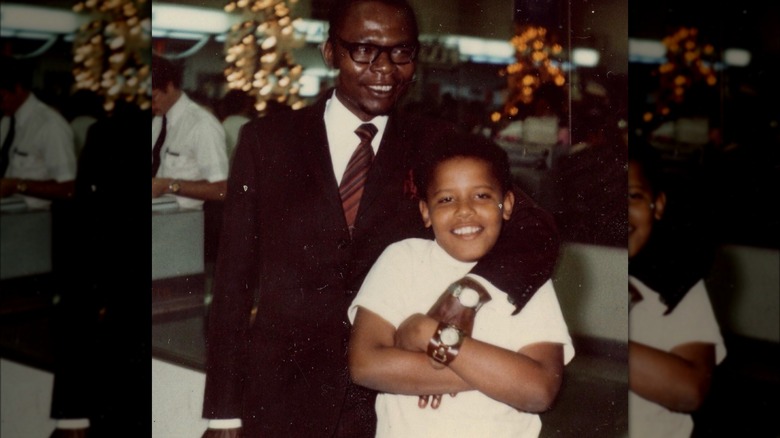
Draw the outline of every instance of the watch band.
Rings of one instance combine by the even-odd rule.
[[[455,325],[466,334],[471,334],[476,314],[477,311],[492,298],[485,288],[476,281],[468,277],[464,277],[449,286],[429,310],[427,315],[439,321]]]
[[[436,330],[430,340],[428,345],[427,352],[428,356],[440,363],[447,365],[453,361],[457,356],[466,334],[455,325],[443,322],[439,322]]]
[[[488,292],[480,283],[469,277],[463,277],[448,287],[448,289],[458,300],[464,307],[473,308],[475,313],[486,303],[492,299],[492,298]],[[469,302],[465,301],[465,291],[476,291],[478,299],[475,303],[471,298]]]

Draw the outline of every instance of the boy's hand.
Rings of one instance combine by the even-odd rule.
[[[401,323],[395,333],[395,347],[414,352],[426,352],[428,343],[438,324],[438,321],[417,312],[409,317]]]
[[[432,400],[430,405],[432,409],[436,409],[440,406],[442,395],[438,394],[436,395],[420,395],[418,401],[418,407],[422,409],[427,408],[429,400],[432,396]]]

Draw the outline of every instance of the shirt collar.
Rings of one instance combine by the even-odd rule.
[[[441,246],[438,241],[434,239],[434,244],[432,247],[432,257],[437,260],[441,263],[451,266],[456,267],[467,267],[469,270],[475,266],[478,262],[467,262],[461,261],[455,258],[448,253]]]
[[[19,107],[14,114],[15,122],[17,127],[25,122],[27,118],[31,116],[35,112],[35,108],[38,104],[40,102],[31,91],[28,96],[23,103]]]
[[[367,122],[361,120],[347,108],[343,104],[336,96],[336,91],[334,90],[333,94],[326,104],[324,115],[324,120],[327,127],[339,127],[339,131],[352,134],[362,123],[372,123],[376,126],[378,130],[371,145],[378,145],[377,141],[381,139],[388,121],[388,116],[377,116]]]
[[[185,112],[187,107],[191,101],[185,92],[182,92],[179,98],[171,107],[165,115],[169,127],[174,124],[182,117]]]

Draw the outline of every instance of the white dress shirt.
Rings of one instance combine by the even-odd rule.
[[[168,111],[166,115],[167,121],[166,136],[161,152],[161,164],[156,177],[191,181],[206,180],[210,182],[225,181],[228,175],[228,163],[225,131],[217,118],[182,93],[180,97]],[[178,205],[183,208],[202,208],[203,200],[177,196]],[[152,123],[151,150],[161,131],[162,125],[162,116],[154,116]]]
[[[323,118],[325,123],[334,173],[339,184],[352,155],[361,141],[354,131],[363,123],[373,123],[378,130],[372,141],[372,148],[377,154],[388,120],[387,116],[376,116],[369,122],[363,122],[342,104],[336,97],[335,92],[326,104]]]
[[[62,182],[75,180],[77,167],[74,146],[74,134],[67,120],[56,110],[37,99],[34,94],[32,92],[15,113],[15,133],[10,151],[9,165],[4,177],[41,181],[51,180]],[[29,208],[49,208],[51,201],[27,196],[23,197]],[[10,117],[3,117],[0,127],[0,138],[5,139],[10,128]]]

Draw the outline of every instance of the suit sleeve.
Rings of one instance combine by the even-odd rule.
[[[261,217],[260,209],[256,156],[257,130],[246,129],[236,150],[235,162],[228,179],[228,192],[225,200],[222,230],[206,331],[206,381],[203,416],[210,419],[241,418],[243,372],[241,367],[246,355],[245,347],[250,326],[250,315],[258,282],[258,268],[261,263],[255,241],[259,224],[257,218]]]
[[[553,216],[548,212],[540,207],[526,194],[515,187],[516,202],[512,216],[505,224],[501,236],[492,251],[480,260],[471,272],[485,278],[498,288],[507,292],[511,301],[519,311],[545,282],[551,278],[559,255],[560,237]]]

